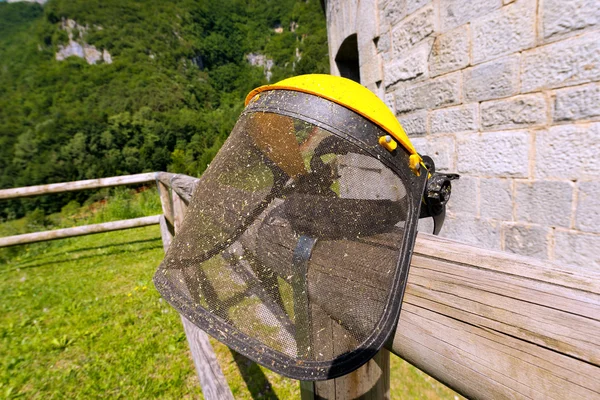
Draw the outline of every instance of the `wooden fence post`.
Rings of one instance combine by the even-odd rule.
[[[367,400],[381,400],[390,398],[390,354],[388,350],[382,349],[369,361],[358,369],[351,373],[335,379],[323,381],[309,382],[301,382],[301,400],[318,400],[322,399],[333,400],[352,400],[356,399]]]
[[[213,348],[206,333],[201,330],[182,315],[181,319],[188,342],[194,363],[200,382],[204,398],[208,400],[233,400],[234,398],[226,380],[219,365]],[[169,189],[163,182],[157,181],[157,184],[165,216],[161,220],[161,233],[163,240],[163,245],[166,252],[173,236],[172,227],[175,233],[180,229],[187,208],[186,204],[179,194],[174,190],[172,192],[172,199],[169,195]]]

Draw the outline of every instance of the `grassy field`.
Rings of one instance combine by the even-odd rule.
[[[125,231],[94,235],[0,251],[0,394],[0,398],[46,399],[63,398],[116,398],[139,399],[202,398],[178,315],[160,296],[151,283],[152,275],[163,254],[158,226]],[[213,341],[219,360],[236,399],[282,399],[299,398],[298,382],[280,376],[254,364],[220,344]],[[152,200],[154,193],[132,195],[122,192],[106,206],[92,212],[93,207],[72,207],[63,211],[62,216],[52,216],[54,224],[62,226],[71,224],[132,217],[159,212],[159,205]],[[455,393],[396,357],[392,356],[392,399],[455,399]],[[35,229],[35,217],[0,225],[0,236],[16,231]]]

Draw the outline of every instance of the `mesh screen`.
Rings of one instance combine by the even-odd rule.
[[[163,294],[167,300],[176,298],[192,310],[202,308],[217,316],[231,330],[255,339],[271,349],[298,360],[329,361],[358,348],[372,334],[386,307],[398,261],[408,204],[404,183],[379,161],[351,143],[325,130],[298,119],[271,113],[249,113],[242,116],[225,144],[199,182],[182,226],[157,273],[171,283],[169,292]]]

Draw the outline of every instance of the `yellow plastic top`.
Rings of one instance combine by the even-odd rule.
[[[399,122],[385,104],[372,92],[358,83],[348,79],[336,76],[321,74],[309,74],[286,79],[271,85],[265,85],[252,90],[245,99],[246,106],[259,92],[281,89],[298,91],[318,96],[334,102],[352,110],[376,124],[398,141],[410,154],[418,154]]]

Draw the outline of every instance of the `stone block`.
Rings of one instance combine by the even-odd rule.
[[[394,97],[395,97],[393,92],[389,92],[391,93],[385,93],[384,98],[383,100],[388,107],[392,112],[395,112],[395,107],[394,102],[395,104]]]
[[[527,177],[529,172],[529,164],[530,134],[526,131],[503,131],[480,134],[459,134],[457,142],[458,171],[462,173],[495,177]]]
[[[425,137],[413,137],[415,138],[411,138],[411,142],[419,154],[426,154],[427,152],[427,138]]]
[[[511,180],[498,178],[480,178],[480,214],[482,218],[486,218],[507,221],[511,221],[512,219],[513,200]]]
[[[548,259],[549,236],[550,230],[551,229],[534,225],[528,225],[512,224],[504,227],[505,251],[525,256],[534,257],[540,259]]]
[[[497,250],[501,250],[501,226],[499,222],[466,216],[467,215],[454,216],[448,215],[441,231],[440,236],[452,239],[487,249]]]
[[[360,71],[360,80],[363,85],[371,83],[380,82],[383,80],[383,65],[381,56],[377,54],[374,45],[373,45],[370,52],[363,52],[365,61],[364,63],[361,63],[359,67]]]
[[[408,15],[412,14],[415,11],[430,3],[432,1],[430,0],[407,0],[406,5],[406,11]]]
[[[456,152],[455,147],[455,140],[454,136],[436,136],[427,138],[427,145],[426,152],[422,154],[432,156],[436,166],[436,170],[441,171],[456,172],[455,159]]]
[[[435,40],[431,54],[429,66],[431,76],[436,76],[464,68],[469,64],[469,29],[467,24],[463,26],[455,29],[439,36]]]
[[[519,71],[520,59],[519,54],[492,61],[464,70],[463,74],[464,86],[464,96],[466,101],[481,101],[510,96],[519,92]]]
[[[452,181],[452,190],[451,197],[447,205],[447,212],[453,215],[461,215],[466,214],[474,217],[478,215],[478,207],[479,179],[468,175],[463,175],[457,180]]]
[[[544,0],[541,4],[542,34],[545,39],[553,39],[563,37],[567,34],[572,33],[580,33],[581,30],[599,25],[600,23],[600,6],[597,0]]]
[[[569,227],[571,221],[573,190],[573,183],[560,181],[546,181],[538,180],[533,182],[515,182],[516,219],[519,221],[539,224],[547,226],[560,227]]]
[[[387,31],[383,33],[376,39],[376,48],[378,53],[384,53],[389,51],[391,47],[391,42],[390,35],[389,31]]]
[[[367,41],[372,43],[372,39],[378,36],[379,32],[378,5],[379,0],[360,0],[354,8],[357,17],[356,22],[355,31],[361,33],[357,36],[359,47],[361,41],[367,42]]]
[[[381,26],[385,28],[394,26],[398,23],[407,15],[406,8],[406,0],[393,0],[385,3],[382,8],[379,9],[379,22]]]
[[[414,48],[409,50],[404,53],[403,57],[395,59],[393,61],[384,64],[384,82],[386,88],[397,82],[411,80],[428,76],[428,60],[431,49],[434,40],[432,39],[418,45]]]
[[[482,129],[506,129],[515,128],[543,124],[547,121],[547,104],[544,95],[540,94],[527,95],[518,96],[503,100],[491,101],[481,103],[481,121]]]
[[[577,87],[560,89],[555,92],[555,97],[553,115],[553,121],[566,121],[573,120],[588,119],[600,116],[600,84],[593,83]]]
[[[433,111],[430,116],[430,133],[452,133],[473,131],[477,130],[478,116],[478,107],[476,103],[467,105],[441,109]]]
[[[369,88],[370,90],[375,92],[378,87],[377,84],[381,84],[383,78],[383,74],[380,56],[376,55],[371,57],[370,61],[360,66],[360,76],[361,84]]]
[[[381,59],[384,64],[387,63],[391,62],[393,59],[391,50],[387,52],[379,53],[379,54],[381,57]]]
[[[429,37],[436,31],[436,14],[433,6],[431,4],[407,18],[392,31],[392,45],[394,53],[394,57],[402,57],[405,51],[409,49],[416,44]]]
[[[396,113],[403,113],[417,110],[438,108],[459,103],[460,99],[460,90],[461,80],[460,71],[420,83],[396,90],[395,95]]]
[[[535,177],[540,178],[557,178],[574,180],[579,179],[597,179],[600,173],[600,123],[593,123],[588,125],[567,125],[555,126],[545,131],[538,132],[536,136],[535,167]]]
[[[587,234],[583,234],[573,231],[557,231],[555,234],[555,241],[554,252],[555,260],[560,263],[579,266],[589,270],[600,271],[600,252],[597,250],[600,249],[600,236]]]
[[[424,136],[427,132],[427,111],[422,111],[409,114],[405,114],[397,118],[405,131],[409,136]]]
[[[437,136],[433,137],[419,137],[410,139],[414,146],[420,154],[431,156],[435,162],[436,170],[441,171],[448,171],[452,172],[456,171],[454,160],[455,150],[455,140],[453,136]]]
[[[600,181],[596,181],[582,182],[578,184],[577,204],[575,224],[575,228],[583,231],[590,232],[600,233]]]
[[[521,81],[522,79],[522,92],[535,91],[541,89],[575,85],[600,79],[600,42],[597,31],[523,52]]]
[[[485,15],[502,6],[502,0],[440,0],[440,11],[441,27],[442,31],[446,31],[463,24],[472,21],[477,18]]]
[[[473,42],[472,47],[472,55],[474,64],[486,61],[496,57],[513,53],[531,47],[535,44],[535,24],[536,2],[528,0],[521,0],[493,12],[483,17],[471,22],[471,26]]]

